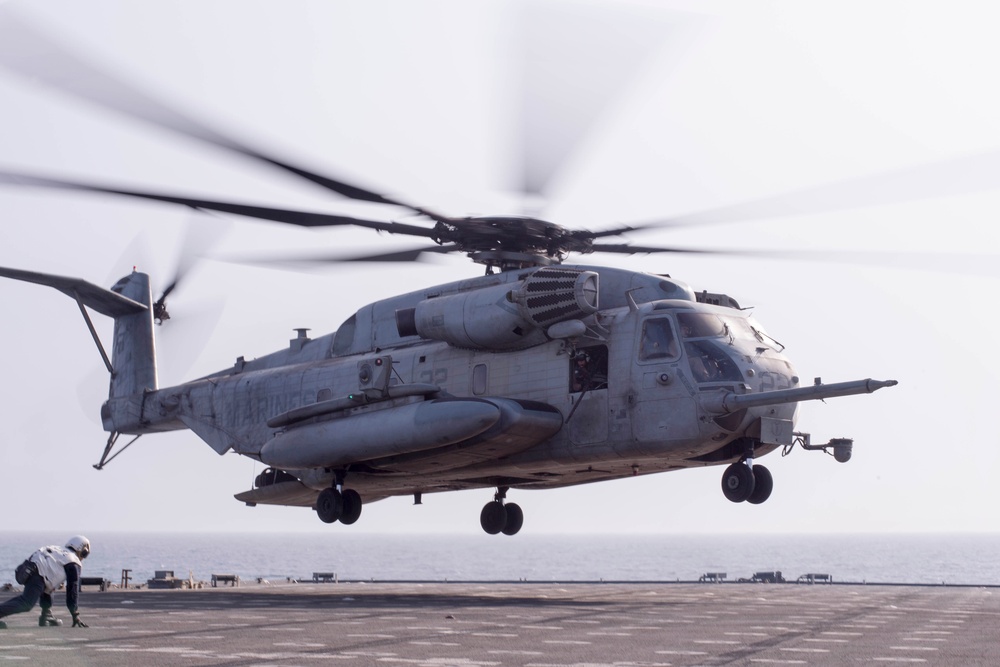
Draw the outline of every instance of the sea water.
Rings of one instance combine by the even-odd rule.
[[[324,533],[185,534],[175,533],[92,533],[93,553],[84,563],[84,576],[99,576],[119,583],[123,569],[130,569],[133,583],[143,583],[158,570],[172,570],[176,577],[207,581],[214,574],[236,574],[244,580],[264,579],[273,582],[312,577],[314,572],[333,572],[340,580],[513,581],[691,581],[708,572],[726,573],[728,581],[751,577],[758,571],[781,571],[787,581],[809,573],[829,574],[835,581],[1000,585],[1000,534],[920,535],[606,535],[579,536],[395,535],[328,531]],[[0,532],[0,584],[13,580],[13,568],[39,546],[63,543],[67,536],[42,533]]]

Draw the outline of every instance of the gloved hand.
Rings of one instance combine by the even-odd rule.
[[[78,627],[85,628],[90,627],[82,621],[78,612],[73,612],[72,614],[73,622],[72,627]]]

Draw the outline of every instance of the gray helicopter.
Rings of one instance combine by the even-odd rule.
[[[155,351],[155,325],[170,319],[165,302],[176,280],[154,301],[148,275],[133,271],[108,290],[81,279],[0,267],[0,275],[56,288],[77,301],[111,376],[109,396],[100,413],[109,440],[96,467],[100,469],[142,435],[189,429],[221,455],[233,451],[267,465],[252,488],[235,495],[242,503],[312,507],[324,523],[355,524],[364,504],[392,496],[412,496],[418,504],[425,493],[482,488],[495,490],[479,517],[486,533],[515,535],[523,525],[522,508],[506,499],[512,489],[545,489],[706,466],[724,466],[720,487],[729,501],[759,504],[770,498],[773,475],[756,460],[780,448],[786,454],[796,446],[831,453],[840,463],[850,460],[853,442],[845,437],[817,445],[795,426],[798,402],[874,392],[897,382],[866,379],[829,384],[803,382],[780,344],[729,295],[696,290],[671,276],[565,262],[572,255],[698,252],[706,251],[602,242],[643,226],[625,226],[597,232],[569,228],[528,216],[452,217],[307,169],[242,144],[72,58],[62,57],[53,85],[110,108],[268,164],[353,200],[397,207],[417,217],[409,223],[195,198],[14,172],[0,172],[0,183],[130,197],[306,227],[354,226],[425,239],[424,245],[401,251],[329,259],[340,261],[412,261],[427,253],[463,253],[486,268],[486,274],[369,303],[348,318],[335,332],[312,338],[302,329],[286,348],[174,387],[159,387]],[[115,319],[110,353],[96,333],[88,309]]]
[[[270,466],[256,478],[255,487],[235,496],[243,502],[313,507],[323,522],[355,523],[365,503],[388,497],[464,489],[495,488],[494,499],[481,510],[481,526],[487,533],[515,534],[524,522],[520,506],[505,501],[509,490],[551,488],[701,466],[724,465],[722,492],[732,502],[764,503],[773,487],[771,472],[754,460],[781,447],[828,450],[842,463],[851,457],[852,441],[840,438],[818,446],[795,428],[796,406],[801,401],[873,392],[896,382],[867,379],[833,384],[803,384],[782,348],[752,316],[727,295],[698,292],[674,278],[613,268],[557,263],[558,255],[532,255],[523,231],[559,230],[549,223],[523,218],[468,218],[456,227],[473,229],[474,250],[457,231],[450,241],[492,269],[485,275],[377,301],[358,310],[335,332],[312,339],[301,329],[287,348],[174,387],[158,387],[153,322],[169,318],[164,301],[153,302],[148,275],[135,271],[107,290],[74,278],[0,268],[0,275],[54,287],[76,299],[93,333],[86,307],[115,319],[111,355],[94,335],[111,376],[109,396],[100,413],[109,438],[97,469],[108,463],[119,438],[188,428],[221,455],[231,450]],[[484,227],[515,250],[478,248]],[[567,249],[550,240],[548,248]]]
[[[505,501],[509,489],[551,488],[708,465],[725,465],[721,490],[730,501],[760,504],[771,496],[771,472],[754,460],[776,449],[800,446],[831,452],[841,463],[849,460],[853,443],[847,438],[816,446],[794,426],[798,402],[871,392],[896,382],[868,380],[804,386],[782,347],[729,295],[695,291],[674,278],[606,267],[563,264],[562,258],[571,251],[650,252],[658,249],[598,245],[590,235],[531,218],[439,218],[424,234],[440,244],[411,251],[405,258],[441,248],[465,252],[488,267],[486,275],[373,302],[349,317],[337,331],[311,340],[302,329],[287,348],[175,387],[158,387],[153,322],[169,319],[164,297],[153,302],[148,275],[135,271],[107,290],[78,279],[0,267],[0,275],[58,288],[78,302],[111,375],[109,396],[100,413],[109,438],[97,469],[111,460],[118,438],[189,428],[221,455],[232,450],[268,465],[253,488],[235,496],[243,502],[313,507],[323,522],[355,523],[364,503],[388,497],[475,488],[496,488],[494,499],[481,510],[481,526],[488,533],[516,534],[524,521],[521,508]],[[110,356],[96,334],[86,308],[115,319],[114,338]],[[7,181],[110,192],[108,188],[8,174]],[[170,198],[176,203],[250,214],[250,206]],[[117,189],[118,194],[162,199],[166,196]]]

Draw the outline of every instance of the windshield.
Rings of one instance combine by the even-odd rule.
[[[751,324],[748,319],[735,317],[724,317],[723,319],[731,335],[738,339],[760,340],[759,335]]]
[[[687,339],[716,338],[728,338],[731,343],[738,339],[765,342],[766,335],[759,325],[747,318],[741,317],[721,316],[708,313],[684,312],[677,315],[682,338]]]
[[[691,370],[696,382],[739,382],[743,380],[741,372],[730,356],[716,343],[708,341],[685,342],[685,349]]]
[[[682,337],[686,339],[695,338],[721,337],[726,335],[726,329],[721,319],[715,315],[706,313],[684,312],[677,315]]]

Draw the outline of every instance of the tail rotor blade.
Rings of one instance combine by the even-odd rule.
[[[171,317],[166,309],[166,299],[174,291],[185,276],[221,239],[230,227],[226,222],[214,217],[200,216],[188,221],[177,262],[172,278],[167,284],[158,300],[153,304],[154,318],[160,324]]]

